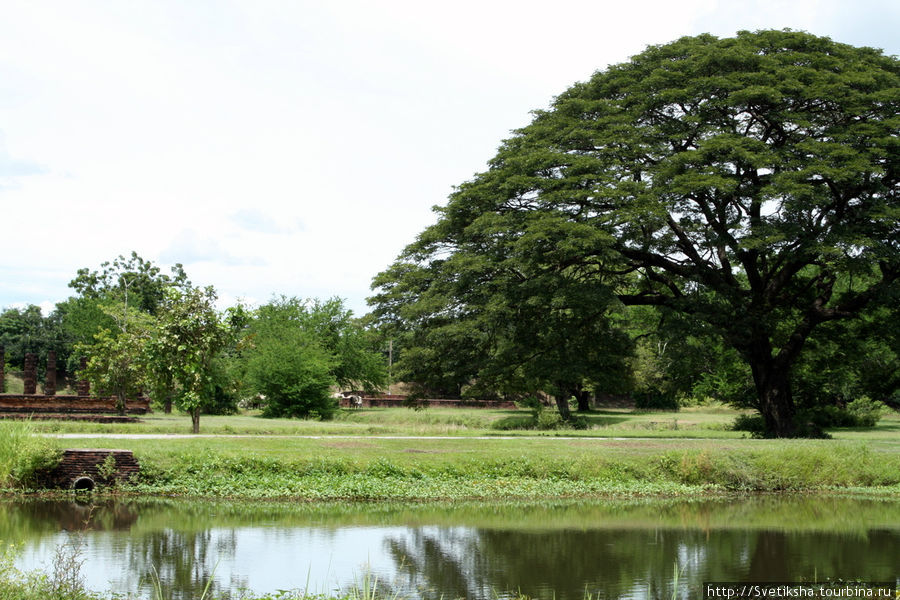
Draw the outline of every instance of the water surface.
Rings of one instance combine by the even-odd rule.
[[[515,590],[533,597],[582,600],[586,592],[606,598],[672,598],[675,567],[679,589],[695,597],[703,581],[824,581],[828,579],[894,581],[900,573],[900,500],[810,496],[759,496],[739,499],[610,501],[606,500],[509,503],[385,504],[345,503],[322,504],[161,500],[105,501],[93,504],[70,501],[6,501],[0,512],[0,540],[24,543],[19,567],[52,570],[55,554],[78,547],[86,583],[95,590],[151,595],[151,573],[157,572],[168,598],[185,599],[199,595],[210,576],[214,593],[238,598],[242,589],[259,593],[296,588],[325,593],[345,591],[368,576],[410,598],[497,598]]]

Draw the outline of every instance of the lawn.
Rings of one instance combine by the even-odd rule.
[[[525,410],[512,410],[465,408],[428,408],[417,410],[406,408],[383,408],[341,409],[332,421],[289,419],[269,419],[252,412],[227,416],[201,416],[201,433],[222,435],[305,435],[386,436],[528,436],[603,437],[705,439],[739,439],[747,437],[747,433],[730,430],[736,416],[746,412],[720,405],[683,408],[679,411],[638,411],[628,408],[600,408],[583,415],[589,427],[583,430],[565,429],[545,431],[507,428],[510,422],[527,420],[529,412]],[[150,413],[138,423],[122,424],[104,424],[68,421],[35,421],[36,430],[47,433],[118,433],[185,434],[191,431],[190,417],[186,415]],[[891,411],[873,429],[834,429],[828,431],[835,439],[879,441],[888,444],[900,444],[900,414]]]
[[[252,412],[228,416],[201,416],[201,433],[212,434],[269,435],[361,435],[514,436],[555,435],[601,437],[665,437],[740,438],[744,433],[731,431],[729,426],[740,412],[726,407],[683,408],[680,412],[645,412],[622,408],[597,409],[584,416],[589,428],[584,430],[567,429],[547,431],[508,429],[513,422],[526,420],[530,413],[525,410],[458,408],[428,408],[417,410],[406,408],[383,408],[341,409],[334,420],[328,421],[264,418]],[[191,423],[189,416],[153,413],[141,418],[141,423],[121,424],[104,424],[68,421],[37,421],[33,424],[39,431],[61,433],[190,433]]]

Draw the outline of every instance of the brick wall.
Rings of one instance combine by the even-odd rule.
[[[20,413],[24,412],[45,413],[115,413],[115,397],[98,397],[66,395],[56,395],[52,396],[36,395],[0,394],[0,412],[11,412]],[[127,414],[145,414],[149,412],[149,398],[144,397],[135,399],[129,399],[126,404]]]
[[[137,474],[140,470],[140,466],[130,450],[109,449],[68,449],[63,451],[63,457],[59,464],[47,477],[47,487],[70,488],[79,480],[86,477],[98,485],[109,485],[117,481],[123,481]],[[104,463],[110,455],[116,464],[111,476],[104,475]]]

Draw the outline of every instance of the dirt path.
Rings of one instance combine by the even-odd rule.
[[[541,440],[574,440],[589,441],[666,439],[666,438],[607,437],[555,436],[413,436],[369,435],[288,435],[266,434],[160,434],[147,433],[139,434],[101,433],[47,433],[40,436],[59,439],[177,439],[230,438],[324,439],[375,440],[520,440],[524,439]],[[686,438],[670,438],[677,440]]]

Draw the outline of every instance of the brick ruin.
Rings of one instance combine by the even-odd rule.
[[[131,417],[112,417],[116,412],[116,398],[107,395],[91,396],[89,382],[85,380],[78,380],[75,395],[57,394],[57,358],[55,352],[49,351],[47,359],[47,368],[45,373],[43,394],[37,394],[37,356],[33,353],[26,353],[23,377],[24,383],[24,394],[5,394],[5,386],[0,387],[0,418],[31,418],[38,419],[57,418],[69,420],[92,420],[100,422],[123,421],[135,421],[134,415],[142,415],[150,412],[149,399],[143,395],[129,399],[126,405],[126,413]],[[4,349],[0,346],[0,381],[3,381]],[[82,357],[80,363],[81,371],[87,367],[87,359]]]
[[[89,491],[94,489],[96,485],[110,485],[127,480],[137,474],[141,469],[131,450],[107,449],[68,449],[63,451],[62,461],[45,477],[48,487],[71,489],[78,491]]]
[[[54,396],[56,392],[57,369],[56,364],[56,351],[48,351],[47,364],[45,375],[44,395],[49,396]]]
[[[35,395],[36,393],[37,380],[36,375],[36,367],[37,363],[35,354],[30,352],[25,354],[24,365],[24,395]]]
[[[88,380],[83,379],[78,381],[76,389],[77,396],[90,396],[90,384]],[[79,364],[79,372],[84,372],[87,367],[87,357],[81,357]]]

